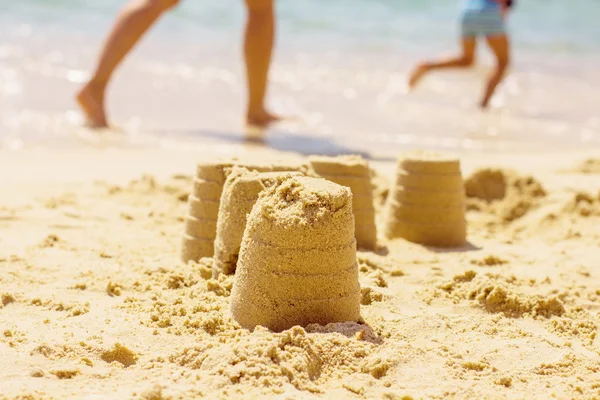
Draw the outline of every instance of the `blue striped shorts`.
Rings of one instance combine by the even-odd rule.
[[[505,24],[501,14],[499,8],[495,7],[493,8],[471,9],[463,10],[461,21],[461,31],[462,37],[493,36],[506,34]]]

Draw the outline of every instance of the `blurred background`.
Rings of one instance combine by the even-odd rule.
[[[492,61],[484,45],[478,48],[478,65],[474,70],[431,75],[414,93],[403,94],[404,74],[420,59],[458,50],[458,1],[446,0],[301,0],[277,0],[278,30],[268,103],[279,113],[298,116],[298,120],[279,125],[267,132],[266,144],[277,149],[327,153],[364,152],[386,155],[412,146],[469,151],[545,151],[549,149],[579,149],[600,145],[600,0],[520,0],[508,21],[514,52],[511,73],[492,101],[493,108],[484,114],[476,106]],[[98,135],[83,128],[72,96],[93,66],[101,44],[123,0],[0,0],[0,148],[13,150],[38,146],[76,147],[83,146],[165,146],[189,150],[210,144],[221,152],[243,144],[244,81],[241,59],[241,41],[245,10],[240,0],[183,1],[179,7],[165,16],[121,66],[109,91],[108,109],[113,121],[125,135]]]

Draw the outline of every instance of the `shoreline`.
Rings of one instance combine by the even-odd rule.
[[[273,130],[273,143],[285,150],[293,149],[303,134],[311,141],[333,142],[331,153],[339,152],[346,145],[352,149],[401,151],[405,147],[489,151],[552,151],[568,147],[585,150],[600,143],[600,122],[595,113],[600,106],[596,94],[599,83],[595,74],[600,59],[552,52],[540,57],[526,50],[518,50],[510,75],[494,100],[490,111],[482,114],[476,106],[489,65],[489,54],[481,48],[481,62],[471,71],[433,75],[411,94],[403,93],[404,73],[419,59],[453,51],[456,45],[453,41],[440,50],[425,45],[416,49],[388,43],[387,47],[355,48],[342,45],[326,49],[288,43],[282,37],[277,46],[272,72],[268,103],[275,112],[299,117],[300,123],[280,125]],[[186,42],[169,46],[170,33],[158,28],[119,69],[108,93],[107,106],[110,119],[134,141],[158,142],[162,140],[187,141],[241,137],[245,84],[238,34],[216,42],[198,38],[198,45],[191,46]],[[68,145],[77,144],[79,134],[89,134],[81,128],[77,108],[71,97],[92,68],[104,31],[81,36],[73,34],[73,41],[65,41],[64,33],[49,32],[43,27],[28,30],[21,27],[0,49],[0,146],[41,144],[55,140]]]

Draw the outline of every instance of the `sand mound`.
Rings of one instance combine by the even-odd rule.
[[[590,243],[593,247],[600,236],[600,224],[597,219],[600,215],[600,195],[596,195],[583,191],[569,193],[568,197],[531,215],[515,226],[521,232],[555,243],[567,240],[575,240],[581,243]]]
[[[251,329],[260,324],[278,332],[296,325],[306,326],[311,323],[326,324],[332,322],[357,321],[360,317],[360,294],[354,234],[354,221],[351,204],[351,192],[346,188],[323,179],[303,177],[292,177],[264,191],[249,216],[243,238],[232,296],[231,308],[234,318],[244,327]]]
[[[572,170],[568,172],[580,173],[585,174],[600,174],[600,159],[591,158],[585,160]]]
[[[578,192],[573,195],[572,199],[568,202],[563,210],[569,213],[578,215],[582,217],[600,216],[600,193],[596,196],[586,192]]]
[[[342,371],[346,374],[359,373],[366,373],[378,378],[383,377],[392,364],[388,361],[375,360],[367,355],[376,345],[368,340],[374,340],[367,327],[356,324],[347,323],[343,324],[331,324],[326,326],[310,325],[305,329],[296,327],[281,333],[274,334],[261,326],[249,335],[239,335],[227,345],[202,345],[185,349],[181,352],[170,357],[169,361],[193,369],[209,372],[212,378],[227,384],[260,385],[271,388],[275,392],[290,384],[297,389],[311,393],[322,393],[319,384],[335,377]]]
[[[0,308],[7,306],[7,305],[16,301],[15,297],[10,293],[2,293],[0,297]]]
[[[398,162],[396,181],[387,200],[385,215],[385,234],[390,239],[400,237],[413,242],[427,245],[440,246],[460,246],[466,242],[466,231],[464,193],[459,161],[455,158],[442,154],[426,152],[406,153]]]
[[[501,313],[505,316],[515,318],[527,316],[548,318],[554,316],[562,316],[566,311],[564,305],[556,296],[529,295],[520,292],[518,286],[508,280],[503,279],[490,274],[480,275],[470,269],[463,274],[457,275],[451,281],[441,284],[433,293],[433,298],[446,297],[455,302],[465,301],[473,301],[490,313]]]
[[[355,219],[355,235],[358,247],[368,249],[375,249],[377,242],[377,232],[375,222],[375,211],[373,195],[373,186],[371,182],[371,172],[367,161],[358,156],[339,156],[335,157],[317,156],[312,156],[308,159],[316,173],[321,177],[341,185],[349,187],[352,193],[352,206]]]
[[[101,357],[102,360],[108,363],[117,362],[121,364],[126,367],[136,364],[138,357],[133,351],[117,342],[113,348],[102,352]]]
[[[215,250],[213,276],[217,277],[220,273],[233,274],[235,270],[246,222],[247,216],[258,199],[259,193],[275,184],[279,184],[289,177],[302,175],[298,172],[287,173],[277,172],[271,172],[261,173],[241,167],[234,167],[229,174],[224,186],[219,208],[219,213],[214,252]]]
[[[600,195],[596,195],[583,191],[569,193],[558,202],[551,203],[528,216],[514,225],[515,231],[520,237],[533,236],[555,243],[567,240],[575,240],[581,243],[590,243],[593,247],[600,237],[600,224],[597,219],[600,215]]]
[[[494,215],[502,222],[510,222],[521,217],[539,204],[539,198],[544,197],[546,192],[542,185],[534,178],[530,176],[521,176],[510,170],[491,168],[485,168],[476,171],[465,180],[465,189],[467,197],[467,206],[468,210],[480,211]]]

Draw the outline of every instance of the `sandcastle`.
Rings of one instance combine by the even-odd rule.
[[[398,160],[397,179],[390,191],[385,208],[385,235],[389,238],[401,237],[412,242],[428,245],[444,247],[459,246],[465,244],[466,238],[465,203],[464,184],[461,174],[459,160],[451,156],[432,152],[413,152],[405,155]]]
[[[226,161],[220,160],[215,160],[199,162],[196,169],[196,176],[193,181],[193,186],[188,201],[188,213],[185,218],[185,230],[182,241],[181,258],[183,262],[198,261],[203,257],[211,257],[214,253],[214,241],[216,234],[220,198],[227,175],[226,170],[236,165],[241,165],[253,170],[262,171],[306,171],[308,167],[304,163],[293,161],[283,161],[276,159],[264,161],[231,159]]]
[[[231,310],[234,318],[243,328],[252,329],[259,324],[275,331],[281,331],[296,325],[304,326],[311,323],[327,324],[333,322],[358,321],[360,317],[360,293],[356,255],[356,241],[354,237],[354,217],[352,213],[352,195],[349,189],[324,179],[308,177],[291,177],[263,191],[248,217],[243,237],[231,298]]]
[[[310,156],[309,160],[314,170],[319,176],[343,186],[347,186],[351,189],[353,197],[353,211],[355,219],[355,232],[358,248],[375,249],[377,242],[377,233],[375,221],[375,211],[373,201],[373,190],[368,162],[359,156],[339,156],[335,157],[321,156]]]
[[[217,278],[220,273],[233,274],[235,270],[246,222],[247,217],[260,194],[264,189],[281,182],[291,176],[302,176],[301,172],[262,172],[250,171],[243,167],[234,166],[231,170],[224,185],[219,208],[216,238],[214,244],[213,277]]]

